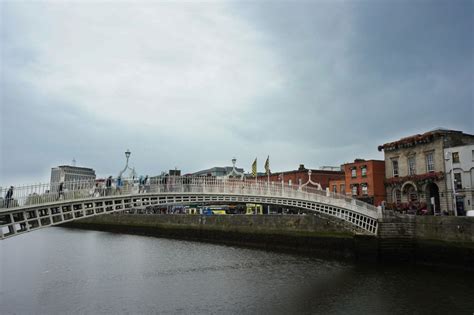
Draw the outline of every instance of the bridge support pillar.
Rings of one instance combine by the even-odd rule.
[[[16,234],[15,223],[13,216],[13,214],[9,214],[8,217],[9,217],[10,225],[8,225],[8,229],[10,234]]]
[[[39,214],[38,209],[35,209],[34,212],[35,212],[35,216],[38,222],[39,227],[40,227],[42,226]]]

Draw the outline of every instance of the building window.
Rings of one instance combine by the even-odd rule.
[[[288,182],[288,185],[291,186],[292,185],[292,181],[291,178]]]
[[[412,156],[408,158],[408,175],[415,175],[416,173],[416,167],[415,160],[415,156]]]
[[[301,187],[302,183],[302,179],[300,177],[298,180],[298,183]]]
[[[452,162],[455,163],[460,163],[459,154],[459,152],[452,152]]]
[[[364,165],[361,169],[361,173],[362,177],[366,177],[367,175],[367,167],[365,166]]]
[[[354,168],[351,170],[351,174],[352,178],[356,178],[357,176],[357,172],[356,168]]]
[[[367,194],[368,196],[368,188],[367,184],[362,184],[362,194],[366,196]]]
[[[426,155],[426,164],[427,172],[433,172],[434,170],[434,164],[433,153],[431,152]]]
[[[353,185],[355,186],[352,186],[352,195],[354,196],[358,195],[358,189],[357,185]]]
[[[333,185],[333,192],[336,193],[337,193],[337,185]]]
[[[392,160],[392,164],[393,174],[394,177],[398,177],[399,176],[398,161],[399,160]]]
[[[340,187],[340,192],[341,194],[345,194],[345,184],[341,184]]]
[[[455,173],[454,176],[455,188],[458,189],[462,189],[462,182],[461,173]]]

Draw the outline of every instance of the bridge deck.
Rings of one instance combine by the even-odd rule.
[[[140,186],[131,183],[127,183],[120,187],[99,188],[93,183],[79,183],[63,185],[70,188],[60,192],[50,188],[41,193],[33,192],[22,195],[19,189],[13,199],[8,201],[7,207],[0,208],[0,235],[2,239],[40,228],[71,221],[85,217],[126,210],[133,208],[140,208],[157,205],[184,205],[196,203],[212,203],[216,202],[231,203],[257,203],[290,206],[326,214],[346,221],[352,224],[355,228],[370,234],[376,234],[379,214],[376,208],[370,205],[345,196],[308,187],[289,186],[278,183],[274,183],[221,179],[175,177],[168,180]]]

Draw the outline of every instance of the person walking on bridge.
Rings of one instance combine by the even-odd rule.
[[[109,176],[106,181],[106,194],[107,196],[111,194],[112,180],[112,176]]]
[[[148,193],[150,190],[150,179],[147,174],[143,181],[143,185],[144,187],[143,192]]]
[[[64,188],[64,184],[65,183],[61,182],[58,188],[58,195],[57,200],[61,199],[61,196],[63,200],[64,198],[64,194],[63,190]]]
[[[121,188],[123,184],[121,177],[119,176],[116,181],[116,192],[119,196],[121,193]]]
[[[7,208],[9,207],[11,202],[13,199],[13,193],[14,187],[12,186],[11,185],[5,196],[5,207]]]

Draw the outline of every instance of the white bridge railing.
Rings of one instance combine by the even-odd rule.
[[[189,193],[222,194],[292,198],[323,203],[351,210],[374,218],[378,217],[377,208],[371,205],[347,196],[306,186],[288,185],[281,182],[274,182],[207,177],[167,176],[140,184],[135,180],[124,180],[121,184],[114,180],[112,185],[107,187],[104,183],[98,184],[94,181],[76,181],[63,183],[62,190],[58,184],[39,184],[14,187],[12,197],[8,198],[8,188],[0,188],[0,212],[9,211],[14,209],[71,200],[100,198],[106,196],[167,193]]]
[[[217,202],[226,202],[257,203],[288,206],[326,214],[350,223],[358,231],[376,235],[379,215],[376,207],[342,195],[305,186],[287,185],[280,182],[273,182],[205,177],[180,177],[168,176],[141,183],[131,180],[126,180],[122,183],[109,181],[109,185],[92,181],[66,182],[61,185],[41,184],[4,189],[0,189],[1,194],[6,197],[0,199],[0,240],[34,230],[71,221],[85,217],[151,206],[159,206],[198,203],[207,204]]]

